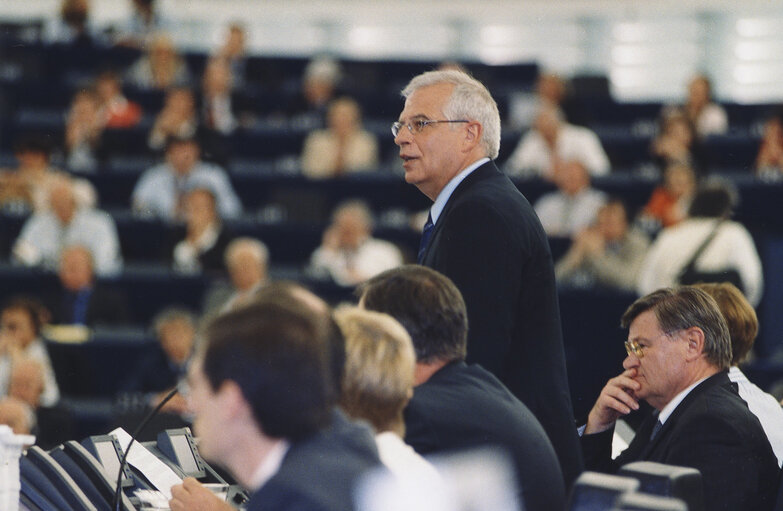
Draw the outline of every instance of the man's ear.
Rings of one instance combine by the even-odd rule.
[[[237,383],[231,380],[225,380],[221,385],[217,393],[218,398],[227,416],[236,418],[252,414],[249,403],[247,402],[241,389]]]
[[[698,359],[704,353],[705,338],[703,330],[698,327],[691,327],[686,329],[684,334],[686,338],[687,345],[686,350],[686,361],[692,361]]]
[[[467,123],[464,140],[466,153],[472,151],[474,147],[480,143],[483,132],[483,126],[479,122],[475,121],[471,121]]]

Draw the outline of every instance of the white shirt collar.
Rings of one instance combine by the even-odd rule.
[[[430,213],[433,224],[435,224],[453,192],[460,183],[473,171],[477,168],[490,160],[487,156],[473,163],[453,177],[441,191],[438,195],[431,208]]]
[[[257,468],[250,480],[250,491],[255,492],[266,484],[278,471],[286,454],[290,447],[289,442],[281,439],[273,446]]]
[[[668,418],[669,418],[676,408],[695,387],[708,378],[706,377],[697,381],[676,395],[659,413],[658,419],[663,425]]]

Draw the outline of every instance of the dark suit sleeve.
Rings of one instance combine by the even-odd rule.
[[[504,220],[489,200],[473,200],[456,206],[444,219],[443,230],[439,237],[437,255],[433,268],[450,277],[461,291],[466,303],[468,313],[470,338],[476,341],[470,344],[469,359],[496,374],[502,374],[504,357],[508,350],[513,328],[515,306],[508,300],[515,300],[518,295],[518,286],[521,279],[521,269],[525,263],[523,254],[509,241],[508,234],[511,230],[504,224]]]
[[[608,430],[603,432],[592,434],[585,434],[580,439],[584,460],[586,470],[603,472],[608,473],[615,473],[619,467],[611,458],[611,451],[614,428]]]

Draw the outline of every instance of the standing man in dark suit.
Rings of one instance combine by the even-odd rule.
[[[568,487],[582,470],[582,461],[575,431],[566,371],[558,302],[552,260],[546,236],[531,205],[508,178],[499,172],[493,161],[498,156],[500,143],[500,119],[496,103],[484,85],[462,72],[449,70],[428,72],[414,78],[401,93],[407,100],[398,121],[391,126],[405,171],[405,179],[434,201],[423,236],[418,261],[448,276],[462,293],[467,306],[469,322],[468,361],[478,363],[498,377],[539,419],[555,448]]]
[[[465,363],[468,326],[465,304],[457,288],[447,277],[423,266],[408,265],[387,271],[371,279],[360,287],[362,308],[390,314],[403,325],[411,336],[416,356],[413,396],[405,410],[405,441],[421,454],[440,453],[489,445],[503,448],[513,461],[520,498],[526,511],[540,511],[563,509],[565,502],[565,489],[559,464],[553,448],[538,420],[496,377],[478,365]]]
[[[780,472],[775,455],[760,424],[730,382],[728,372],[732,354],[728,327],[714,299],[698,288],[686,286],[658,290],[637,300],[627,310],[621,320],[622,326],[629,328],[624,372],[607,383],[591,411],[581,440],[588,469],[612,472],[625,463],[642,460],[697,468],[702,474],[705,510],[770,510],[774,504]],[[612,435],[617,418],[638,408],[642,398],[658,411],[643,422],[630,446],[614,461],[610,456]]]
[[[197,354],[188,374],[190,406],[195,416],[193,426],[202,456],[225,467],[252,494],[246,510],[347,511],[354,509],[353,488],[359,477],[380,462],[368,432],[334,412],[337,390],[332,372],[335,335],[339,335],[328,308],[310,304],[293,296],[280,295],[251,303],[216,317],[206,328],[204,347]],[[215,498],[196,499],[204,505],[198,507],[192,504],[194,496],[203,495],[204,489],[194,479],[187,479],[184,484],[172,487],[171,511],[199,509],[227,509],[227,504],[215,504]],[[368,440],[366,448],[360,440],[363,434]]]

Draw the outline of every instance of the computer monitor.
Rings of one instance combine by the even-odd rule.
[[[205,464],[199,453],[194,439],[189,428],[179,428],[166,430],[159,433],[157,439],[157,447],[162,453],[179,467],[186,476],[197,478],[205,477],[206,473]]]
[[[97,458],[112,481],[117,481],[120,465],[122,458],[123,452],[117,439],[110,435],[98,435],[91,436],[83,440],[82,444],[91,454]],[[123,475],[121,483],[121,487],[128,487],[134,485],[129,465],[126,465],[123,469]]]

